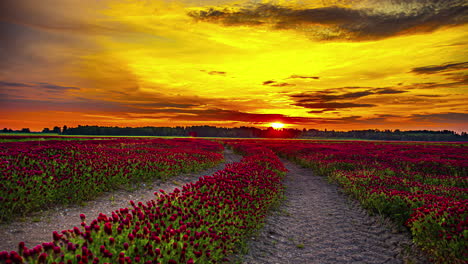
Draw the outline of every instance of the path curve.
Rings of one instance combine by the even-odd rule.
[[[136,203],[140,201],[145,202],[154,198],[154,192],[162,189],[168,192],[172,192],[176,187],[180,187],[190,182],[197,181],[199,177],[206,175],[211,175],[216,171],[224,169],[226,164],[240,161],[242,157],[234,153],[229,149],[224,149],[224,162],[214,167],[200,172],[184,174],[178,176],[172,177],[165,182],[158,180],[150,184],[139,183],[133,191],[118,190],[106,193],[94,200],[86,202],[84,206],[59,207],[22,219],[9,224],[0,225],[0,251],[8,251],[17,250],[18,242],[24,241],[27,247],[32,247],[40,243],[53,241],[51,232],[74,228],[74,226],[79,226],[81,222],[79,215],[82,213],[86,215],[88,219],[94,219],[98,217],[99,213],[110,215],[112,211],[129,206],[129,201],[133,199]]]
[[[280,207],[267,218],[265,225],[259,234],[248,243],[249,253],[241,257],[242,263],[255,264],[285,264],[292,263],[311,264],[318,263],[322,264],[347,263],[404,263],[408,260],[414,261],[409,263],[429,263],[419,255],[413,256],[417,252],[407,232],[390,228],[383,218],[369,216],[365,210],[358,203],[342,193],[338,187],[327,182],[325,178],[314,174],[311,169],[301,167],[287,160],[282,160],[289,171],[285,180],[286,192],[286,199]]]

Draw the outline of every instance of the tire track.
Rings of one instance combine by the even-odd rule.
[[[300,263],[306,264],[323,263],[405,263],[410,260],[414,263],[430,263],[425,259],[417,254],[408,232],[401,232],[397,230],[388,223],[382,223],[389,221],[379,217],[372,217],[355,201],[343,194],[337,186],[327,183],[325,178],[315,175],[311,169],[303,168],[289,161],[282,160],[289,171],[285,181],[286,189],[286,200],[274,213],[267,218],[264,229],[248,243],[249,253],[240,257],[245,264],[258,264],[262,263],[275,264]]]

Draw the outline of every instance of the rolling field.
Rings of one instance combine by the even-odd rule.
[[[465,146],[457,144],[428,144],[376,142],[331,142],[311,141],[307,142],[287,141],[266,141],[261,143],[279,155],[306,167],[312,167],[318,174],[326,176],[359,201],[366,208],[378,214],[389,216],[397,223],[408,227],[413,236],[413,240],[431,255],[436,261],[445,262],[462,263],[468,259],[468,152]]]
[[[312,169],[341,188],[370,212],[387,216],[411,232],[414,242],[426,251],[435,263],[463,263],[467,261],[468,209],[468,153],[465,146],[455,143],[431,144],[360,141],[265,140],[218,139],[210,141],[197,139],[120,138],[72,141],[60,141],[53,138],[44,141],[0,142],[1,177],[0,196],[1,221],[12,221],[16,218],[52,204],[73,204],[93,198],[104,192],[140,181],[149,181],[154,178],[167,178],[185,171],[200,170],[221,162],[223,145],[245,156],[240,162],[232,163],[210,176],[205,176],[170,193],[155,190],[155,198],[144,203],[129,201],[130,207],[117,209],[110,215],[101,214],[97,219],[90,219],[81,214],[82,225],[69,230],[51,232],[51,242],[28,248],[21,242],[17,251],[0,252],[0,263],[211,263],[230,262],[232,254],[238,254],[252,233],[262,227],[269,210],[283,198],[285,168],[278,156]]]
[[[127,186],[132,183],[140,181],[148,181],[155,178],[166,178],[185,171],[200,170],[220,162],[223,158],[219,152],[224,148],[219,144],[208,141],[201,141],[188,139],[168,140],[164,139],[144,140],[117,138],[119,139],[72,141],[53,140],[43,141],[8,142],[0,143],[0,157],[1,161],[0,170],[2,177],[0,188],[0,221],[5,221],[21,214],[25,214],[49,205],[58,203],[67,204],[81,202],[92,198],[105,191]]]

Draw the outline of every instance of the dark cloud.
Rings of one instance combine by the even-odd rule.
[[[338,109],[348,108],[365,107],[372,107],[377,105],[371,104],[364,104],[348,102],[343,103],[337,102],[320,102],[318,103],[296,103],[292,105],[300,106],[305,108],[314,109],[325,109],[321,111],[330,111]]]
[[[342,87],[315,92],[293,94],[289,95],[295,102],[293,105],[311,109],[308,113],[321,113],[333,111],[340,109],[362,107],[373,107],[377,105],[371,103],[357,103],[355,100],[373,95],[379,95],[398,94],[408,92],[400,89],[399,90],[392,88],[381,88],[359,87]],[[349,92],[339,93],[339,91],[345,91],[350,89],[365,89],[367,90],[356,92]]]
[[[265,81],[264,80],[263,85],[268,85],[276,83],[276,81],[268,80],[269,81]]]
[[[402,90],[398,90],[390,88],[378,88],[374,90],[373,94],[399,94],[407,92],[407,91]]]
[[[238,122],[256,124],[260,124],[274,122],[281,122],[289,124],[300,125],[338,124],[348,124],[352,123],[357,124],[366,124],[385,120],[386,116],[378,116],[374,118],[365,118],[361,116],[350,116],[330,118],[314,117],[305,117],[289,116],[281,114],[258,114],[232,110],[220,109],[214,108],[216,109],[194,110],[172,110],[169,112],[163,112],[153,113],[153,115],[141,115],[135,116],[124,114],[118,117],[129,119],[127,118],[136,118],[153,119],[157,120],[162,119],[168,119],[176,121],[185,120],[183,121],[202,122],[214,122],[218,121],[229,122]],[[160,113],[168,113],[166,115]]]
[[[414,68],[410,71],[417,74],[435,74],[443,72],[455,71],[462,70],[467,70],[468,68],[468,62],[461,62],[459,63],[448,63],[440,65],[436,65],[428,66]]]
[[[439,123],[443,123],[468,124],[468,113],[462,113],[448,112],[448,113],[426,114],[414,114],[409,117],[413,121],[420,122]]]
[[[242,8],[207,8],[203,10],[192,11],[187,14],[198,21],[220,23],[229,26],[269,26],[276,29],[291,29],[306,32],[316,38],[323,39],[335,39],[358,40],[381,39],[399,35],[430,32],[445,26],[455,26],[464,24],[468,22],[468,8],[462,0],[451,0],[441,1],[437,0],[423,1],[412,0],[414,6],[410,6],[404,1],[384,1],[394,6],[392,9],[401,11],[388,11],[379,7],[378,3],[373,6],[355,9],[351,7],[329,6],[314,8],[295,7],[272,4],[255,4],[246,6]]]
[[[292,116],[288,116],[280,114],[256,114],[232,110],[216,109],[209,109],[205,110],[190,110],[170,118],[176,120],[199,121],[225,121],[227,122],[231,121],[251,123],[258,123],[281,122],[289,124],[303,125],[320,124],[346,124],[355,122],[356,123],[365,123],[365,119],[360,116],[354,116],[331,118],[300,117]],[[161,117],[153,117],[158,119]]]
[[[36,87],[38,87],[49,90],[58,90],[56,91],[63,90],[80,90],[80,88],[76,87],[66,86],[62,86],[45,83],[35,83]]]
[[[77,87],[67,86],[63,86],[47,83],[42,82],[38,83],[20,83],[14,82],[0,81],[0,88],[4,89],[4,88],[8,87],[9,88],[13,88],[18,90],[22,88],[31,88],[35,90],[39,90],[51,92],[55,92],[73,90],[79,90],[81,89]]]
[[[218,71],[211,71],[207,74],[214,75],[226,75],[226,72]]]
[[[31,85],[30,84],[20,83],[12,82],[0,81],[0,87],[4,88],[5,87],[31,87]]]
[[[404,88],[408,90],[430,89],[449,88],[456,88],[465,87],[468,83],[468,74],[464,73],[456,73],[448,72],[450,73],[445,73],[442,75],[446,76],[446,80],[448,80],[451,82],[433,82],[419,83],[415,83],[408,85],[407,84]]]
[[[290,75],[292,76],[288,77],[288,79],[313,79],[317,80],[321,77],[313,76],[308,76],[294,75]]]
[[[376,116],[379,118],[387,118],[391,117],[389,118],[396,117],[401,117],[401,116],[390,114],[381,114]]]
[[[295,86],[295,84],[285,83],[279,83],[275,81],[270,80],[268,81],[263,82],[263,85],[267,85],[277,87],[294,86]]]
[[[200,70],[200,71],[208,73],[210,75],[221,75],[225,76],[227,73],[223,71],[212,71]]]
[[[132,103],[131,106],[142,107],[161,108],[186,108],[199,106],[196,104],[181,103],[157,102],[156,103],[150,102],[138,102],[136,103]]]
[[[238,111],[233,110],[215,109],[209,109],[205,110],[194,110],[186,112],[192,115],[182,117],[187,120],[202,121],[237,121],[254,123],[273,122],[277,121],[286,123],[293,124],[309,123],[314,121],[314,119],[305,117],[293,117],[280,114],[263,114],[249,113]],[[179,117],[174,117],[174,119],[179,119]]]
[[[324,113],[328,111],[332,111],[335,109],[329,110],[330,109],[326,109],[322,110],[317,110],[309,111],[306,113],[316,114],[320,113]]]
[[[466,73],[452,73],[448,74],[444,74],[448,76],[447,80],[455,81],[450,85],[464,85],[468,84],[468,74]]]
[[[291,86],[295,86],[295,84],[285,83],[275,83],[277,84],[272,84],[269,86],[280,87]]]
[[[137,116],[136,118],[158,119],[165,118],[178,121],[182,120],[187,121],[224,121],[228,122],[233,121],[251,123],[283,122],[290,124],[305,124],[318,123],[322,119],[303,117],[297,117],[280,114],[260,114],[244,112],[240,111],[214,108],[212,109],[206,109],[202,110],[192,109],[157,109],[152,112],[153,115]],[[163,115],[165,116],[155,115],[160,113],[167,113],[172,115]],[[129,116],[124,113],[125,118]]]
[[[380,94],[378,95],[391,94],[398,94],[408,92],[403,90],[398,90],[390,88],[376,88],[370,89],[364,91],[356,92],[349,92],[341,94],[335,94],[334,90],[338,89],[333,89],[311,93],[307,93],[295,94],[289,96],[294,99],[299,103],[318,102],[325,102],[341,100],[357,99],[371,95]],[[338,88],[341,89],[346,89],[350,87],[348,87]]]
[[[8,93],[2,92],[0,92],[0,102],[5,103],[9,101],[10,100],[22,100],[27,98],[21,95]]]

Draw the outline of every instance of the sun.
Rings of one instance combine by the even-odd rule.
[[[275,129],[279,129],[284,127],[284,124],[279,122],[274,122],[270,124],[271,127]]]

